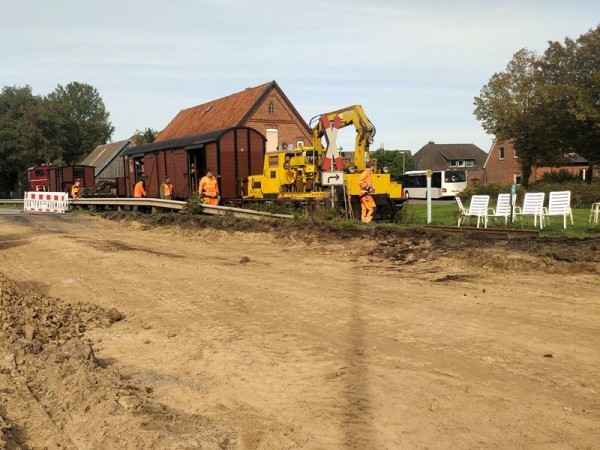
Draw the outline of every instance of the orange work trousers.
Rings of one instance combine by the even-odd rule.
[[[214,197],[204,196],[203,199],[205,204],[212,205],[218,205],[219,201],[218,197]]]
[[[375,201],[371,195],[365,195],[360,198],[361,204],[361,218],[362,222],[369,223],[373,218],[374,213],[376,208],[376,204]]]

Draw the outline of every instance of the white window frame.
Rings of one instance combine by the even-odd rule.
[[[513,182],[518,185],[522,184],[522,173],[514,173],[513,176]],[[521,178],[521,182],[518,182],[518,178]]]
[[[503,147],[499,147],[498,158],[500,160],[504,160],[505,158],[505,148]]]

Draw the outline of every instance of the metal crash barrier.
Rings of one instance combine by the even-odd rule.
[[[57,213],[65,213],[68,209],[68,194],[60,192],[25,192],[24,201],[24,210],[30,212]]]

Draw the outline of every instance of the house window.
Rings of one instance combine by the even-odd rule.
[[[270,102],[268,105],[268,111],[270,114],[274,114],[275,112],[275,106],[273,102]]]
[[[296,144],[297,149],[299,147],[304,147],[304,141],[297,141]]]
[[[457,161],[458,165],[457,163],[458,167],[463,167],[465,166],[465,162],[464,160],[461,160]]]
[[[500,147],[499,150],[499,160],[504,160],[505,156],[505,151],[504,147]]]
[[[522,174],[520,173],[515,173],[514,176],[514,182],[516,185],[520,185],[522,182]]]
[[[449,166],[451,167],[455,167],[457,166],[457,162],[456,160],[452,160],[449,162]]]
[[[74,178],[82,178],[83,176],[83,172],[82,168],[74,168]]]
[[[466,160],[466,167],[474,167],[474,161],[472,160]]]

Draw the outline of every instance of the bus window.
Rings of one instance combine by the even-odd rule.
[[[445,182],[449,183],[452,182],[459,182],[463,183],[467,181],[466,175],[466,171],[446,171],[445,174]]]

